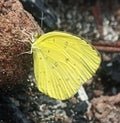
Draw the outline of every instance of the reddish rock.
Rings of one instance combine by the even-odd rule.
[[[114,96],[103,96],[98,98],[94,98],[91,102],[92,102],[92,106],[91,111],[93,115],[92,114],[95,123],[119,123],[120,121],[120,105],[119,107],[120,103],[120,94],[118,94]]]
[[[30,66],[31,68],[32,55],[26,54],[21,54],[28,51],[30,51],[30,44],[27,42],[24,41],[28,41],[34,33],[38,32],[40,35],[42,31],[40,28],[33,18],[29,13],[24,10],[19,0],[0,0],[0,88],[6,87],[10,87],[14,85],[18,84],[25,81],[27,78],[29,72]]]

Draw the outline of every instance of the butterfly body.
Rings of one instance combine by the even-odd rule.
[[[101,61],[99,53],[95,50],[92,46],[82,39],[73,35],[61,32],[53,32],[55,31],[44,34],[39,38],[32,44],[33,57],[34,61],[34,70],[36,81],[37,86],[40,91],[53,98],[62,100],[67,99],[74,95],[78,90],[83,83],[84,83],[94,75],[96,71],[99,66]]]

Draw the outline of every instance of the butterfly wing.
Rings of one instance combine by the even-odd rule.
[[[100,64],[101,60],[99,53],[89,44],[80,38],[77,37],[70,34],[65,33],[61,32],[50,32],[43,35],[38,39],[36,41],[32,46],[34,61],[34,70],[37,86],[40,91],[53,98],[62,100],[67,99],[74,95],[77,92],[81,85],[93,76],[98,68]]]

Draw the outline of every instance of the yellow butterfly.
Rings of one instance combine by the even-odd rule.
[[[32,44],[32,48],[34,63],[34,70],[36,81],[37,86],[40,91],[49,96],[56,99],[64,100],[69,98],[75,94],[83,83],[84,83],[94,75],[100,64],[101,60],[101,58],[99,54],[92,46],[82,39],[73,35],[62,32],[53,31],[42,35]]]

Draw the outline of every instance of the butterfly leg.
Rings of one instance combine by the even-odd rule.
[[[18,56],[20,56],[26,54],[32,54],[32,50],[28,51],[18,54]]]

